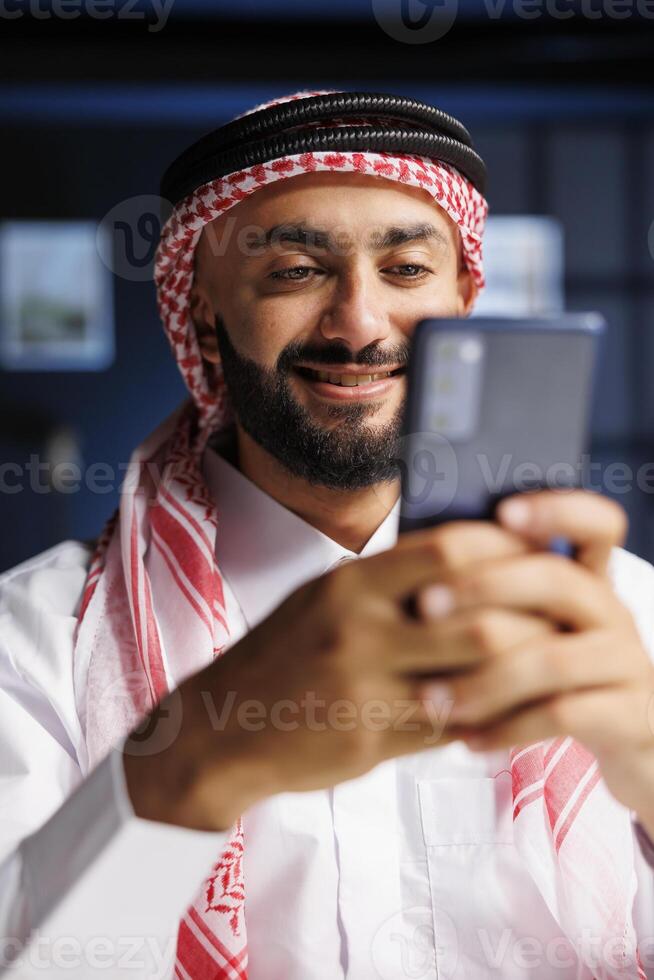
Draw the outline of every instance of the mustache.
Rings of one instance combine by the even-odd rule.
[[[354,364],[358,366],[384,368],[390,366],[406,366],[409,361],[409,344],[400,344],[382,348],[375,344],[363,348],[356,354],[346,344],[334,343],[327,346],[322,346],[292,342],[284,348],[277,360],[277,371],[288,372],[298,364],[309,361],[313,364]]]
[[[316,364],[354,364],[364,367],[384,369],[390,366],[404,368],[409,364],[410,342],[406,341],[382,348],[377,342],[371,343],[356,353],[345,343],[338,341],[325,345],[313,344],[295,340],[288,343],[277,357],[275,373],[288,373],[299,364],[307,361]],[[224,352],[236,354],[223,320],[220,316],[216,315],[215,328],[222,359]],[[244,355],[238,354],[241,363],[248,363],[254,370],[260,370],[256,363]],[[269,369],[271,376],[274,372]]]

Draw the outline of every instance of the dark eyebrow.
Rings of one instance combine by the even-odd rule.
[[[392,226],[372,234],[370,240],[371,247],[375,250],[382,250],[417,241],[433,240],[442,246],[447,248],[449,244],[447,237],[438,229],[430,223],[420,223],[415,225],[403,226]]]
[[[337,243],[328,231],[309,226],[305,221],[275,225],[258,235],[248,235],[248,247],[252,249],[261,249],[280,244],[298,245],[308,249],[334,250],[338,247],[343,247],[343,242]],[[371,232],[368,247],[374,251],[381,251],[417,241],[433,241],[444,248],[448,248],[449,242],[446,236],[431,223],[420,223],[404,226],[391,226]]]
[[[249,237],[248,242],[249,247],[260,248],[268,247],[279,243],[300,245],[309,248],[329,249],[332,244],[332,240],[328,232],[308,226],[305,222],[280,224],[273,226],[257,237]]]

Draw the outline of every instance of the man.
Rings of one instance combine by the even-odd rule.
[[[427,315],[466,316],[483,282],[480,245],[485,211],[480,165],[460,124],[419,103],[386,96],[300,96],[232,123],[181,156],[166,178],[175,210],[162,235],[156,274],[161,314],[193,399],[136,450],[119,509],[94,550],[69,541],[2,576],[2,760],[8,819],[3,820],[0,907],[5,958],[24,976],[112,976],[297,978],[654,977],[654,767],[653,568],[621,550],[625,518],[616,506],[591,494],[541,494],[505,501],[495,522],[464,522],[397,538],[399,484],[393,462],[401,423],[408,345],[414,325]],[[547,552],[548,540],[564,534],[577,546],[576,562]]]

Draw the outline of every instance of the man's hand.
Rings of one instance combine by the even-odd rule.
[[[445,734],[442,714],[418,697],[418,678],[460,669],[486,661],[488,614],[472,609],[447,624],[422,620],[412,611],[410,599],[428,584],[451,580],[458,570],[517,559],[531,548],[517,535],[490,522],[458,523],[402,536],[395,549],[342,566],[299,588],[271,615],[204,670],[184,682],[172,697],[181,698],[183,725],[175,742],[163,751],[144,756],[142,738],[131,755],[128,741],[124,755],[128,790],[137,815],[199,829],[224,829],[257,800],[281,791],[320,789],[362,774],[385,759],[440,744],[457,736]],[[551,631],[549,620],[530,611],[494,611],[492,627],[508,645],[521,646]],[[167,698],[158,710],[167,712]]]
[[[647,828],[654,831],[654,667],[643,646],[631,615],[615,594],[606,575],[611,548],[623,542],[626,522],[621,508],[604,498],[580,491],[572,493],[542,493],[511,498],[499,508],[499,522],[542,549],[550,539],[564,535],[578,547],[576,561],[540,550],[454,571],[447,585],[421,595],[418,606],[423,614],[450,624],[458,616],[497,610],[537,613],[547,618],[558,630],[515,645],[511,636],[497,636],[483,664],[443,685],[430,686],[425,692],[440,706],[449,705],[448,730],[463,737],[471,748],[486,750],[525,744],[567,734],[584,743],[597,758],[607,786],[622,803],[636,811]]]

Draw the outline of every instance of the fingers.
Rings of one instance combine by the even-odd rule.
[[[624,621],[628,614],[617,598],[609,583],[575,562],[554,554],[538,553],[480,566],[470,571],[464,571],[452,577],[447,584],[438,584],[425,591],[421,598],[422,607],[430,607],[432,616],[447,615],[455,610],[492,606],[522,611],[545,616],[562,626],[576,630],[590,629]]]
[[[635,682],[633,660],[627,656],[622,637],[622,656],[616,656],[616,648],[621,638],[611,631],[597,631],[584,634],[551,634],[527,645],[514,648],[501,657],[487,658],[474,670],[424,687],[424,694],[438,706],[448,701],[451,706],[448,722],[466,725],[489,725],[526,704],[582,689]],[[644,658],[638,670],[644,682],[651,672],[651,666]]]
[[[504,501],[498,506],[497,517],[501,526],[489,521],[455,521],[432,528],[403,534],[393,549],[356,563],[357,571],[363,572],[371,589],[390,598],[404,599],[424,586],[468,565],[503,559],[545,548],[554,537],[566,537],[577,547],[577,562],[604,577],[612,548],[624,541],[626,522],[624,512],[618,505],[604,497],[584,491],[544,492],[518,495]]]
[[[585,491],[543,492],[517,495],[502,502],[497,509],[498,524],[488,521],[455,521],[433,528],[402,534],[394,549],[356,563],[357,570],[364,573],[371,589],[389,598],[404,599],[425,586],[469,565],[504,559],[546,548],[553,538],[565,537],[577,547],[577,562],[598,575],[605,576],[612,548],[622,543],[626,532],[626,520],[623,509],[606,498]]]
[[[386,727],[382,733],[382,754],[386,757],[418,752],[424,749],[447,744],[461,738],[455,730],[450,731],[447,724],[448,716],[448,707],[443,708],[422,699],[414,684],[407,679],[398,679],[398,696],[393,703],[392,723]]]
[[[388,598],[404,599],[428,584],[439,580],[452,571],[472,564],[524,554],[531,550],[531,545],[519,536],[490,522],[461,522],[447,523],[438,527],[403,534],[394,548],[380,554],[344,566],[339,572],[345,578],[365,576],[364,580],[371,590]]]
[[[545,547],[553,538],[562,537],[569,539],[577,548],[577,560],[596,573],[605,575],[612,548],[623,544],[627,528],[627,519],[624,511],[619,505],[605,497],[583,490],[568,491],[547,491],[517,495],[506,499],[498,505],[496,516],[500,524],[507,529],[524,535],[526,539]]]
[[[470,748],[488,751],[515,746],[525,746],[557,736],[570,736],[578,742],[583,742],[595,754],[613,753],[619,746],[634,745],[643,740],[643,730],[647,733],[647,740],[652,741],[647,714],[651,709],[651,692],[634,687],[597,686],[589,689],[578,689],[565,695],[556,696],[525,707],[484,728],[470,730],[461,726],[448,726],[448,736],[458,731],[458,737],[464,739]]]
[[[543,617],[501,609],[478,608],[462,611],[436,622],[411,622],[392,628],[396,635],[391,647],[389,665],[393,671],[404,673],[427,674],[473,667],[512,650],[553,634],[556,627]]]

